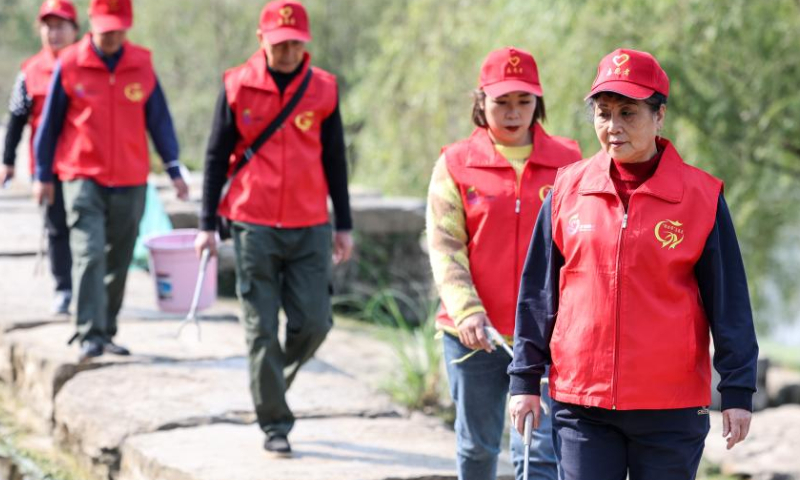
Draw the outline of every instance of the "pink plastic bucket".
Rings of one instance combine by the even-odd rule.
[[[147,238],[144,242],[150,253],[149,258],[150,274],[154,280],[159,309],[166,312],[189,313],[199,272],[200,260],[194,251],[194,240],[199,231],[195,229],[178,229],[166,234],[155,235]],[[210,257],[208,264],[198,303],[198,311],[212,305],[216,298],[217,292],[217,257]]]

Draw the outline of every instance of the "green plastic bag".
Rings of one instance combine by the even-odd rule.
[[[139,225],[139,234],[135,245],[132,266],[146,270],[148,266],[149,251],[144,244],[144,239],[153,235],[166,233],[172,231],[173,227],[171,222],[158,195],[156,188],[152,183],[148,182],[147,186],[145,210]]]

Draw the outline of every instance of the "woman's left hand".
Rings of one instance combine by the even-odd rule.
[[[744,440],[748,435],[752,416],[751,412],[743,409],[733,408],[723,411],[723,430],[722,435],[727,441],[727,450],[732,449],[734,445]]]

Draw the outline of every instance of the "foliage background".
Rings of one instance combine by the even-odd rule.
[[[423,196],[431,169],[441,147],[470,133],[470,92],[475,86],[480,63],[489,50],[510,44],[532,51],[539,65],[548,109],[547,130],[578,139],[586,156],[598,148],[582,99],[593,80],[598,59],[619,46],[651,51],[673,80],[666,131],[686,160],[724,179],[726,196],[735,218],[761,329],[780,322],[796,309],[800,260],[797,249],[800,181],[800,1],[606,0],[598,3],[575,0],[375,0],[307,0],[314,38],[309,47],[316,64],[340,76],[340,94],[355,182],[393,194]],[[171,105],[182,144],[183,161],[200,169],[211,113],[224,69],[244,61],[257,47],[255,33],[261,0],[135,0],[136,22],[130,38],[152,49],[158,73]],[[32,24],[40,0],[2,0],[0,9],[0,98],[6,99],[20,61],[39,48]],[[84,30],[87,0],[77,0]]]

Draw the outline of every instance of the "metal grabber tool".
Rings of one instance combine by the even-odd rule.
[[[194,324],[196,328],[198,341],[201,341],[201,327],[196,312],[199,301],[200,295],[204,281],[207,267],[210,257],[210,250],[206,247],[202,252],[198,274],[198,278],[196,283],[193,297],[189,312],[184,320],[180,324],[175,335],[176,338],[179,338],[183,329],[187,324],[192,323]]]
[[[529,470],[530,450],[532,439],[533,420],[534,416],[532,410],[526,414],[524,421],[524,431],[523,435],[524,453],[524,463],[523,467],[524,471],[523,478],[528,479]]]
[[[484,328],[485,333],[490,340],[491,341],[499,346],[513,359],[513,351],[502,336],[494,327],[490,325],[486,325]]]

